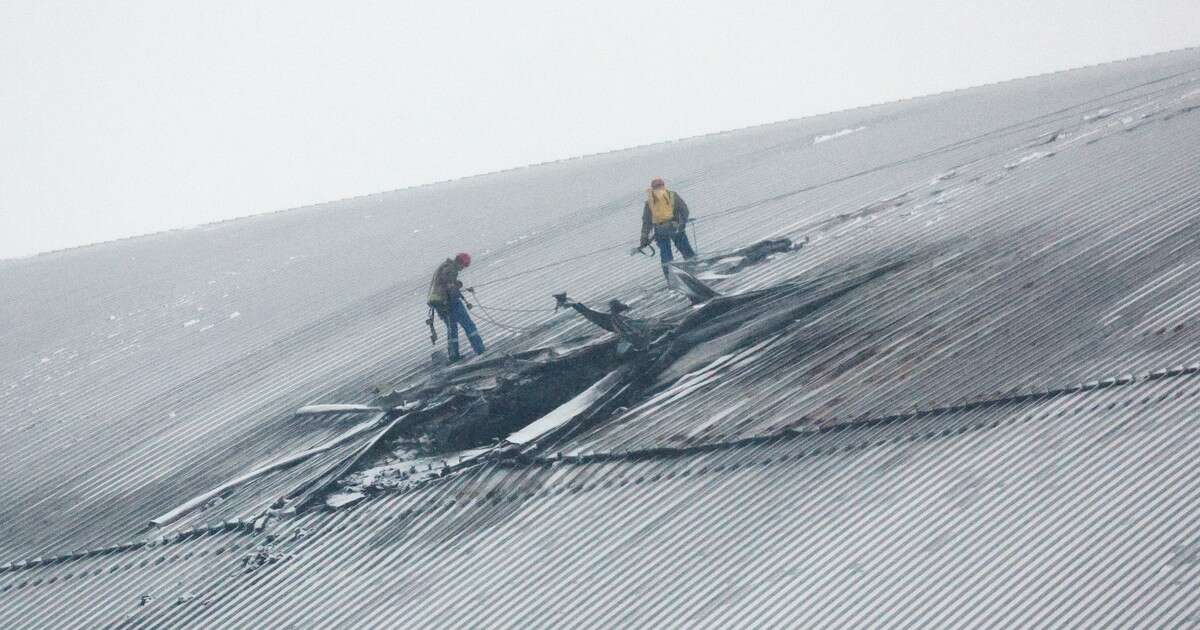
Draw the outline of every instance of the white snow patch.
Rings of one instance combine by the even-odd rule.
[[[1016,161],[1004,165],[1005,170],[1011,170],[1016,168],[1029,162],[1044,158],[1051,157],[1056,154],[1053,152],[1035,152],[1025,156]]]
[[[1102,108],[1094,113],[1086,115],[1082,118],[1086,122],[1090,122],[1106,118],[1114,114],[1116,110],[1109,108]]]
[[[335,509],[358,501],[366,497],[364,493],[358,492],[345,492],[341,493],[336,493],[329,495],[326,499],[326,505]]]
[[[211,329],[215,326],[213,324],[209,324],[204,326],[199,329],[199,332],[203,332]]]
[[[856,133],[866,129],[866,126],[860,126],[856,128],[848,128],[829,134],[819,135],[814,138],[813,143],[814,145],[838,138]]]
[[[191,327],[201,322],[197,319],[193,319],[188,321],[183,324],[183,327]]]
[[[233,311],[228,317],[230,319],[236,319],[240,317],[241,313],[237,311]]]
[[[948,180],[953,178],[957,176],[957,171],[952,169],[952,170],[936,175],[932,181],[931,179],[930,185],[936,185],[940,182]]]

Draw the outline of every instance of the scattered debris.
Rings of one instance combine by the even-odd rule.
[[[286,554],[274,551],[274,545],[270,542],[244,555],[241,559],[241,563],[245,573],[251,573],[265,566],[274,564],[295,557],[291,554]]]
[[[1064,132],[1061,128],[1041,135],[1035,140],[1034,146],[1052,144],[1064,136]]]

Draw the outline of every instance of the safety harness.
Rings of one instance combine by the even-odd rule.
[[[433,306],[429,306],[428,315],[426,321],[427,326],[429,327],[431,344],[436,345],[438,337],[434,323],[435,310]]]

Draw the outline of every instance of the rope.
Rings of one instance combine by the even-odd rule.
[[[490,306],[485,306],[476,296],[474,304],[489,311],[515,313],[541,313],[554,312],[555,309],[551,308],[510,308]]]
[[[488,307],[476,301],[475,305],[481,308],[480,318],[499,328],[513,332],[522,333],[528,333],[537,330],[540,326],[531,326],[527,327],[515,326],[507,324],[497,321],[490,315]]]
[[[521,271],[516,273],[486,281],[475,285],[476,288],[480,287],[487,286],[558,266],[617,249],[628,246],[624,243],[611,245],[587,252],[583,254]]]

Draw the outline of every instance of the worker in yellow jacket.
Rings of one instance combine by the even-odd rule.
[[[691,259],[696,255],[687,237],[685,229],[689,216],[689,208],[681,196],[667,188],[662,178],[654,178],[651,183],[647,198],[644,204],[640,248],[650,244],[652,236],[658,246],[661,260],[664,265],[673,261],[672,242],[677,247],[685,259]]]

